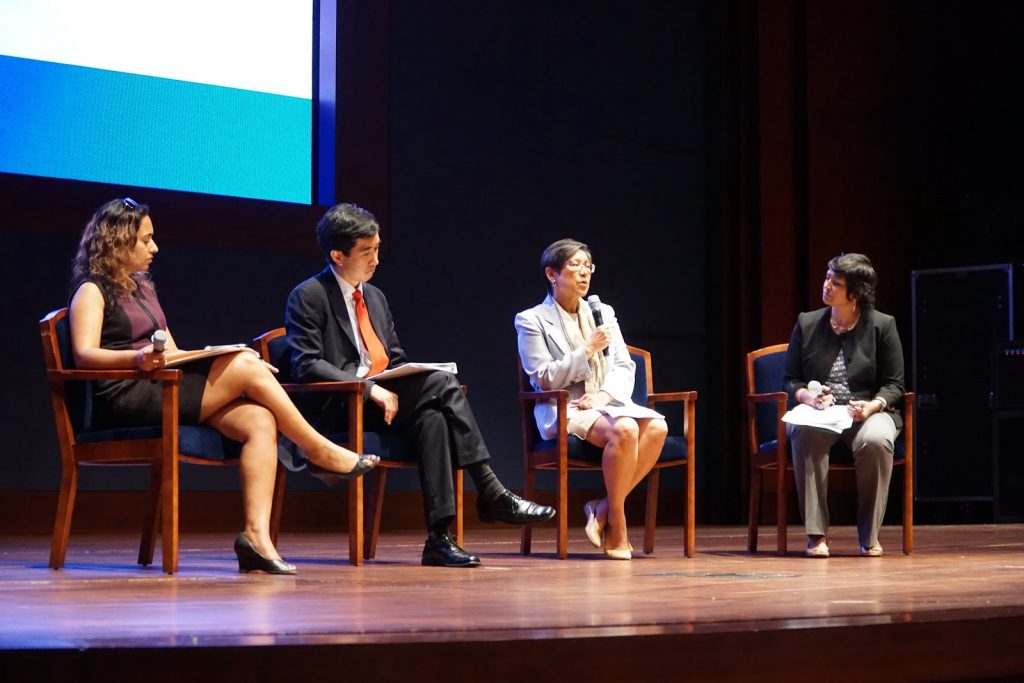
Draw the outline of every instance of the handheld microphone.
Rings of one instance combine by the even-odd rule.
[[[168,340],[168,336],[167,332],[161,329],[156,329],[151,336],[151,341],[153,345],[153,353],[163,353],[165,349],[165,346]]]
[[[593,316],[596,327],[603,325],[603,315],[601,309],[601,301],[597,295],[591,295],[587,300]],[[607,357],[610,354],[607,346],[602,351],[603,355]]]

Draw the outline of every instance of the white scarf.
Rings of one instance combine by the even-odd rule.
[[[586,340],[594,331],[596,327],[589,307],[579,301],[576,314],[570,313],[555,302],[563,332],[570,346],[574,350],[586,344]],[[605,361],[603,353],[596,353],[587,361],[592,372],[590,377],[585,380],[585,393],[598,393],[604,384],[605,370]]]

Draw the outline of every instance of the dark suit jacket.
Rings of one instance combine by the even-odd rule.
[[[298,382],[335,381],[358,381],[359,356],[355,340],[359,330],[353,330],[341,289],[329,266],[315,276],[296,286],[289,296],[286,309],[286,326],[291,354],[291,380]],[[390,368],[407,363],[407,357],[399,342],[386,298],[378,288],[364,282],[362,289],[372,325],[387,351]],[[366,400],[374,383],[364,379],[368,385],[363,395]]]
[[[830,324],[830,307],[814,311],[801,313],[791,335],[786,361],[785,388],[791,398],[811,380],[826,381],[839,350],[843,351],[847,367],[851,394],[858,399],[867,401],[879,395],[885,399],[897,428],[902,428],[901,415],[894,410],[904,393],[904,365],[903,352],[894,317],[871,309],[865,311],[852,331],[842,335],[833,334]]]

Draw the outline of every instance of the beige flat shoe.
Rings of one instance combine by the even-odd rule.
[[[602,549],[603,541],[597,520],[597,515],[598,501],[594,500],[586,503],[583,509],[587,519],[585,527],[585,532],[588,538],[595,548]]]
[[[632,560],[632,548],[630,547],[625,549],[613,549],[605,548],[604,552],[609,559],[622,560]]]
[[[816,558],[828,558],[830,555],[830,551],[826,539],[823,537],[816,542],[809,542],[806,551],[807,557]]]
[[[879,557],[883,555],[883,549],[877,542],[869,547],[861,547],[860,552],[861,556],[870,557]]]

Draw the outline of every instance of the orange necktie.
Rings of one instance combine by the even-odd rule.
[[[383,371],[388,366],[388,356],[382,343],[372,327],[369,317],[368,310],[360,290],[355,290],[352,295],[355,303],[356,316],[360,334],[363,343],[369,354],[371,361],[371,365],[368,376],[373,376]]]

